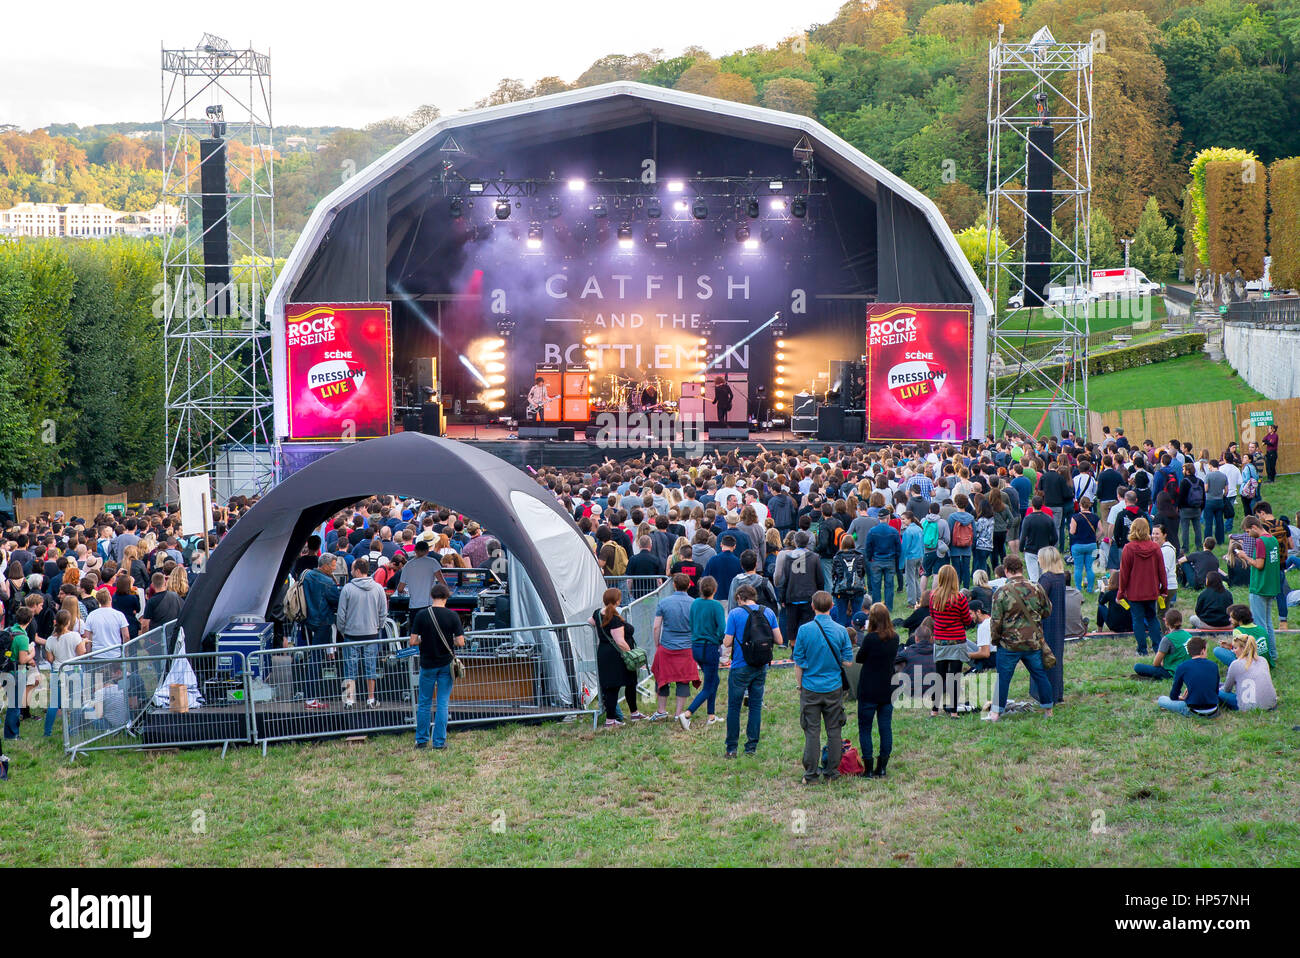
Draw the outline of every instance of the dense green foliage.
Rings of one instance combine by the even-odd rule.
[[[95,491],[110,483],[128,483],[149,478],[162,459],[163,367],[161,324],[154,309],[155,289],[161,278],[159,243],[117,238],[102,241],[0,240],[0,339],[7,347],[0,351],[0,488],[11,492],[25,485],[77,480]]]

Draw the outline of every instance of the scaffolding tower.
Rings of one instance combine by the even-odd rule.
[[[1060,43],[1045,26],[1027,42],[1011,43],[999,38],[989,49],[987,190],[989,207],[985,281],[995,307],[990,333],[989,421],[993,432],[1035,433],[1046,419],[1052,432],[1067,428],[1087,434],[1091,183],[1093,110],[1092,79],[1094,43]],[[1051,128],[1050,187],[1030,189],[1031,129]],[[1030,250],[1030,225],[1039,225],[1047,232],[1046,249]],[[1026,290],[1026,268],[1048,281],[1045,290]],[[1050,208],[1050,221],[1041,221],[1041,210]]]
[[[162,49],[163,201],[183,210],[182,226],[166,236],[163,248],[166,496],[175,501],[177,477],[205,473],[240,473],[246,487],[265,492],[274,482],[271,338],[263,307],[274,269],[273,136],[269,55],[250,49],[233,49],[224,39],[205,33],[195,48]],[[213,152],[220,152],[224,175],[211,163]],[[206,193],[203,164],[210,166]]]

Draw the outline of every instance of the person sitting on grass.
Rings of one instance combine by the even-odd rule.
[[[1228,611],[1232,603],[1232,593],[1225,587],[1223,574],[1218,571],[1212,571],[1207,574],[1205,587],[1197,597],[1195,612],[1190,619],[1190,627],[1198,629],[1227,629],[1230,625]]]
[[[1228,668],[1227,674],[1219,695],[1219,701],[1231,710],[1249,711],[1257,709],[1270,710],[1277,706],[1277,698],[1268,663],[1258,652],[1255,637],[1237,632],[1232,639],[1233,648],[1236,658]]]
[[[1168,630],[1160,641],[1152,664],[1137,661],[1133,668],[1138,677],[1143,678],[1166,680],[1172,678],[1178,665],[1188,657],[1186,646],[1192,634],[1182,629],[1183,619],[1182,613],[1178,609],[1170,608],[1165,611],[1164,620]]]
[[[1257,653],[1265,659],[1272,671],[1276,671],[1277,667],[1276,657],[1266,631],[1254,622],[1252,611],[1247,605],[1235,604],[1228,607],[1230,623],[1233,630],[1231,638],[1220,639],[1219,646],[1213,650],[1213,655],[1221,664],[1230,667],[1237,658],[1233,651],[1233,641],[1238,635],[1252,637],[1256,644]]]
[[[1203,636],[1195,635],[1188,640],[1185,647],[1188,657],[1177,666],[1169,695],[1158,697],[1157,707],[1185,716],[1215,717],[1219,708],[1218,669],[1206,656],[1206,641]]]
[[[970,667],[968,674],[972,674],[996,669],[996,649],[992,647],[991,632],[991,620],[988,609],[980,600],[972,600],[969,607],[973,619],[976,625],[976,634],[974,640],[968,640],[967,648]]]

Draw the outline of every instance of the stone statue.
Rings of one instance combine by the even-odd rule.
[[[1202,270],[1198,267],[1194,273],[1193,282],[1195,294],[1197,301],[1204,301],[1204,288],[1203,283]]]
[[[1234,279],[1234,302],[1245,302],[1247,298],[1246,287],[1246,282],[1242,271],[1239,267],[1235,272]]]

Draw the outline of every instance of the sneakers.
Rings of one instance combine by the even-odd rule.
[[[821,780],[820,776],[815,773],[809,774],[805,773],[800,779],[800,783],[805,786],[814,784],[818,784]]]
[[[355,700],[349,699],[345,700],[343,704],[345,709],[353,709],[356,704]]]
[[[706,723],[706,726],[710,726],[724,721],[720,716],[716,715],[710,715]]]
[[[677,714],[677,720],[683,729],[689,731],[691,724],[689,713],[685,712]]]
[[[604,725],[604,729],[611,729],[623,726],[625,723],[615,719],[607,719]]]
[[[629,717],[629,721],[637,721],[648,720],[649,717],[642,713],[638,711],[632,713]]]
[[[660,721],[669,717],[667,711],[657,711],[649,717],[649,721],[653,722]]]
[[[959,714],[963,714],[975,712],[977,710],[975,706],[970,703],[962,703],[957,706],[956,711]]]
[[[315,710],[323,710],[328,708],[328,704],[317,699],[313,698],[305,701],[305,708]]]
[[[737,751],[728,751],[724,753],[724,759],[737,759]]]
[[[426,750],[430,747],[427,742],[416,742],[413,747],[417,750]]]
[[[376,699],[370,698],[367,702],[367,708],[373,710],[378,708],[378,703]]]

